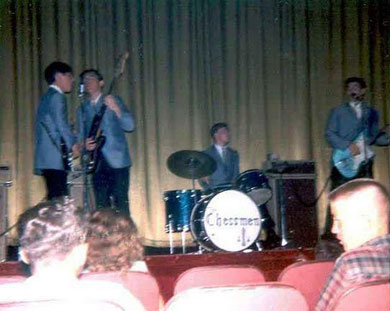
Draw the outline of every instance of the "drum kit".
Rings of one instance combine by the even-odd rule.
[[[230,184],[219,185],[207,193],[195,188],[195,180],[211,175],[216,170],[216,163],[210,156],[202,152],[190,150],[184,150],[173,153],[167,160],[167,166],[172,173],[180,177],[192,180],[193,189],[164,191],[164,198],[166,210],[166,231],[169,235],[171,255],[173,251],[173,233],[181,233],[183,254],[186,252],[185,233],[190,231],[194,239],[198,243],[200,252],[204,250],[211,251],[226,251],[230,252],[246,250],[258,241],[262,226],[262,217],[259,207],[267,203],[272,198],[272,192],[267,178],[260,170],[254,169],[243,172]]]

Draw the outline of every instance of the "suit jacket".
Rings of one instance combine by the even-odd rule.
[[[115,112],[108,108],[106,110],[103,117],[101,125],[102,133],[106,138],[105,143],[101,150],[105,159],[112,168],[122,168],[131,166],[131,162],[128,145],[125,135],[125,132],[133,131],[135,126],[133,116],[117,95],[115,98],[121,110],[122,114],[120,118],[118,118]],[[101,97],[96,105],[91,104],[90,100],[85,100],[83,104],[78,108],[77,113],[78,133],[79,131],[78,139],[80,142],[87,138],[93,119],[96,113],[99,112],[104,102],[104,95]]]
[[[217,167],[214,173],[209,176],[209,183],[208,185],[203,182],[200,183],[205,189],[212,188],[218,185],[229,183],[232,183],[239,174],[239,155],[237,151],[227,147],[226,156],[226,161],[224,162],[221,156],[218,151],[213,144],[211,147],[204,151],[204,152],[210,156],[216,161]]]
[[[70,150],[75,142],[75,137],[72,132],[70,125],[68,123],[66,101],[65,95],[50,86],[48,91],[43,95],[37,109],[35,124],[35,144],[34,167],[34,173],[41,175],[43,169],[49,169],[64,170],[62,156],[60,147],[62,138],[66,145],[68,150]]]
[[[374,143],[378,145],[385,145],[390,143],[390,139],[388,135],[381,136],[374,142],[371,141],[379,134],[378,125],[378,112],[372,108],[365,102],[363,102],[361,107],[362,111],[362,117],[358,119],[354,110],[349,103],[345,103],[337,107],[333,108],[328,119],[325,137],[332,148],[344,150],[344,149],[348,148],[349,144],[357,138],[360,133],[364,131],[365,141],[369,144]]]

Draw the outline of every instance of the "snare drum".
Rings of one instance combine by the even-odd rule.
[[[236,179],[235,184],[236,188],[245,193],[259,206],[265,204],[271,199],[272,195],[272,191],[268,183],[267,177],[259,170],[254,169],[252,170],[248,170],[240,174]]]
[[[164,192],[164,198],[166,209],[166,232],[178,232],[189,231],[190,227],[190,219],[191,213],[194,207],[201,197],[201,190],[174,190]]]
[[[198,202],[192,212],[191,219],[191,232],[195,240],[203,247],[208,250],[240,251],[245,249],[252,245],[257,239],[259,235],[261,227],[261,219],[259,211],[255,203],[248,196],[241,192],[236,190],[228,190],[223,192],[212,194]]]

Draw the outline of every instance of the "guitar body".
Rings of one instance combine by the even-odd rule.
[[[93,150],[87,153],[87,174],[90,174],[95,172],[97,168],[97,166],[101,156],[101,149],[104,145],[106,140],[106,137],[102,135],[101,135],[95,139],[96,144],[96,148]]]
[[[375,155],[374,151],[369,147],[364,144],[363,135],[359,135],[359,137],[354,142],[358,147],[360,151],[360,154],[353,156],[351,153],[349,147],[344,150],[336,149],[333,151],[332,158],[334,164],[338,170],[344,177],[349,178],[353,178],[357,176],[362,166],[372,159]]]

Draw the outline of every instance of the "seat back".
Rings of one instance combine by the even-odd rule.
[[[84,311],[88,310],[101,311],[125,311],[122,307],[114,302],[108,301],[99,300],[95,301],[80,301],[58,300],[38,300],[36,301],[22,301],[12,302],[0,303],[0,311],[51,311],[55,310],[58,311]]]
[[[209,286],[222,286],[246,284],[257,284],[265,282],[264,274],[256,267],[248,265],[219,265],[215,266],[209,266],[192,268],[182,273],[176,281],[174,288],[174,295],[189,288]]]
[[[12,283],[21,282],[27,279],[26,278],[25,276],[14,275],[16,276],[0,276],[0,285],[5,284]]]
[[[332,309],[332,311],[351,311],[349,310],[358,311],[390,311],[390,279],[384,279],[386,280],[374,281],[366,282],[355,285],[347,289],[337,300],[335,304]]]
[[[157,283],[154,277],[148,273],[142,272],[131,271],[125,272],[109,272],[87,273],[81,275],[81,280],[100,280],[109,281],[122,284],[126,288],[141,302],[147,311],[155,311],[159,310],[160,297],[159,288]]]
[[[322,290],[328,277],[333,269],[334,265],[334,261],[307,261],[295,263],[285,268],[278,277],[278,282],[293,286],[301,292],[305,298],[309,306],[309,310],[313,310],[320,296]]]
[[[308,311],[307,304],[302,294],[297,290],[291,286],[278,283],[262,283],[264,284],[255,285],[220,287],[199,287],[186,290],[172,297],[166,306],[165,311],[180,311],[184,310],[188,311],[211,310],[238,311],[236,310],[245,311],[273,310],[284,311]]]

